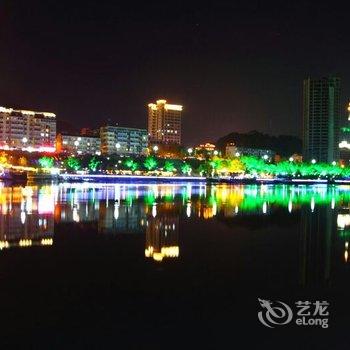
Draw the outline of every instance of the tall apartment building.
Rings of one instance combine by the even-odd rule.
[[[57,152],[71,154],[85,155],[88,154],[101,154],[101,142],[99,136],[85,135],[71,135],[63,133],[57,134],[56,143]]]
[[[167,100],[157,100],[156,104],[152,103],[148,104],[148,134],[151,142],[159,143],[176,144],[181,144],[181,118],[183,106],[179,105],[167,104]]]
[[[315,79],[308,78],[304,80],[303,91],[303,159],[307,161],[314,159],[319,162],[331,162],[339,158],[339,152],[338,143],[339,145],[340,108],[340,79],[335,77]]]
[[[112,154],[127,154],[140,155],[147,154],[148,141],[148,137],[147,130],[143,129],[132,128],[115,126],[105,126],[100,128],[101,147],[101,151],[103,155]]]
[[[38,151],[51,152],[55,151],[56,125],[56,117],[54,113],[30,111],[26,110],[17,110],[10,108],[0,107],[0,149],[19,150]]]

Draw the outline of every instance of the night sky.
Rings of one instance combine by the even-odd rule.
[[[344,108],[350,95],[350,76],[349,15],[347,10],[333,1],[326,6],[319,2],[280,1],[275,3],[264,1],[257,2],[215,1],[208,5],[186,1],[144,1],[142,5],[135,1],[13,1],[0,1],[0,105],[19,108],[51,111],[57,114],[58,119],[72,121],[78,126],[97,126],[109,120],[120,125],[146,128],[147,113],[146,104],[160,98],[166,98],[171,103],[184,104],[183,137],[186,144],[215,140],[232,131],[246,132],[253,129],[273,134],[301,134],[301,99],[302,79],[308,75],[315,76],[339,75],[342,79],[342,93]]]

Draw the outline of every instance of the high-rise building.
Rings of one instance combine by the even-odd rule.
[[[26,110],[17,110],[10,108],[0,107],[0,149],[11,150],[21,150],[51,152],[55,152],[56,124],[56,117],[54,113],[30,111]]]
[[[127,154],[142,155],[147,154],[148,140],[147,130],[143,129],[131,128],[115,126],[105,126],[100,128],[101,146],[101,150],[102,154]]]
[[[181,116],[183,107],[180,105],[167,104],[167,100],[157,100],[155,105],[153,102],[148,105],[148,132],[149,138],[151,142],[159,143],[176,144],[181,144]]]
[[[303,159],[307,161],[314,160],[318,162],[333,162],[339,158],[339,136],[340,116],[341,112],[340,105],[340,79],[335,77],[315,79],[308,78],[304,80],[303,93]]]

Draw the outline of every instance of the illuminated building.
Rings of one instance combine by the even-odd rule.
[[[55,152],[56,125],[56,117],[54,113],[30,111],[26,110],[17,110],[10,108],[0,107],[0,148],[7,150],[21,150],[45,152]]]
[[[330,162],[338,160],[339,156],[339,150],[338,146],[339,142],[340,105],[340,78],[330,77],[329,78],[313,79],[309,78],[304,80],[303,97],[303,160],[308,161],[314,159],[318,162]]]
[[[298,163],[302,163],[303,159],[302,155],[300,154],[295,153],[291,155],[289,159],[290,160],[291,160]]]
[[[275,152],[271,150],[267,149],[250,148],[246,147],[241,147],[237,146],[233,143],[229,143],[226,145],[225,152],[225,156],[229,158],[241,156],[242,155],[253,156],[261,158],[261,157],[267,160],[270,160],[275,156]]]
[[[99,137],[87,135],[70,135],[61,133],[57,135],[56,142],[57,152],[71,154],[100,154],[101,142]]]
[[[350,102],[347,109],[348,113],[348,117],[347,121],[348,121],[347,125],[341,128],[341,136],[339,145],[340,153],[340,158],[345,161],[349,162],[350,160],[350,124],[349,126],[350,120]]]
[[[183,107],[179,105],[168,104],[166,100],[157,100],[156,104],[152,103],[148,104],[148,134],[151,142],[157,143],[176,144],[181,144],[181,125],[182,111]]]
[[[206,144],[201,144],[195,147],[195,150],[198,151],[204,151],[204,150],[209,152],[213,152],[214,151],[216,146],[214,144],[210,143],[204,143]]]
[[[212,156],[214,153],[216,146],[213,144],[208,142],[204,144],[201,144],[195,147],[195,155],[199,158],[204,158],[207,156]]]
[[[225,148],[225,156],[229,158],[241,155],[238,153],[237,146],[233,142],[231,143],[227,143],[226,147]]]
[[[106,155],[111,154],[122,154],[139,155],[143,155],[147,154],[148,140],[147,130],[143,129],[132,128],[115,126],[105,126],[100,128],[101,146],[101,150],[102,154]]]

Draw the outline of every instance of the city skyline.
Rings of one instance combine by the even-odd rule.
[[[94,127],[109,120],[134,127],[145,128],[144,109],[148,101],[164,98],[186,106],[186,117],[183,121],[183,138],[185,143],[216,139],[229,131],[247,132],[254,129],[271,134],[289,134],[301,136],[302,105],[301,100],[302,80],[308,76],[322,77],[332,74],[341,77],[344,83],[341,105],[345,107],[350,92],[349,55],[346,49],[346,13],[332,6],[315,8],[310,5],[283,4],[278,13],[274,5],[267,3],[262,7],[255,4],[225,3],[200,9],[191,3],[172,6],[155,2],[147,5],[87,4],[66,7],[64,2],[51,6],[34,1],[30,9],[15,2],[2,6],[2,29],[0,33],[5,49],[0,60],[2,79],[0,85],[1,105],[40,110],[52,110],[63,120],[75,120],[77,125]],[[153,22],[151,14],[161,11],[162,18],[159,23]],[[319,21],[328,23],[326,27],[315,26]],[[200,129],[195,127],[202,120],[206,121]],[[212,22],[215,17],[221,20]]]
[[[0,115],[2,122],[0,126],[1,136],[1,148],[5,150],[18,149],[25,150],[26,145],[29,151],[40,151],[57,152],[85,154],[144,154],[147,147],[156,144],[186,146],[182,141],[182,117],[183,105],[170,104],[164,99],[160,99],[153,103],[147,103],[147,130],[128,126],[121,126],[117,123],[113,124],[110,120],[105,124],[100,124],[93,130],[86,125],[78,130],[75,124],[75,131],[56,128],[56,114],[51,112],[41,112],[24,109],[15,109],[11,107],[0,107]],[[340,133],[343,135],[348,126],[343,114],[340,101],[341,97],[340,78],[331,76],[319,78],[304,78],[303,95],[303,133],[302,138],[304,159],[310,161],[332,162],[339,159],[339,149],[344,148],[344,140],[340,143]],[[248,135],[259,135],[267,139],[270,135],[252,131],[244,134],[234,133],[227,134],[224,138],[216,139],[219,145],[223,139],[227,139],[226,143],[234,145],[236,141],[232,137]],[[259,148],[251,139],[251,146],[266,155],[266,149]],[[54,147],[48,148],[46,137],[50,135],[50,144],[56,139]],[[138,133],[143,133],[142,140],[140,142]],[[47,124],[36,125],[37,121]],[[103,132],[109,128],[110,133]],[[189,146],[196,146],[193,142]],[[47,133],[51,128],[53,132]],[[295,147],[294,153],[298,153]],[[251,155],[255,152],[247,152]]]

